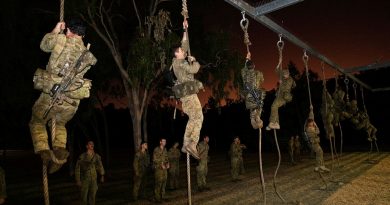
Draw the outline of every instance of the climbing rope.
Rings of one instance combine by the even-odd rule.
[[[308,63],[309,58],[306,52],[306,51],[305,49],[304,54],[302,58],[304,63],[306,75],[307,85],[309,98],[310,108],[310,112],[313,112],[313,108],[311,95],[310,82],[309,78]]]
[[[42,170],[43,184],[43,188],[45,205],[50,205],[49,193],[48,180],[47,172],[48,170],[47,163],[43,163]],[[51,138],[52,144],[55,140],[56,128],[56,119],[55,115],[54,115],[51,120]],[[60,0],[60,14],[59,16],[60,22],[64,22],[64,6],[65,0]],[[60,164],[64,164],[66,161],[66,159],[62,160],[58,160],[55,156],[54,154],[50,149],[51,160],[55,163]]]
[[[188,196],[188,205],[192,205],[192,201],[191,188],[191,178],[190,163],[190,155],[187,151],[187,180],[188,184],[187,182]]]
[[[260,180],[262,187],[263,197],[263,201],[264,205],[266,204],[266,193],[264,176],[262,162],[262,132],[260,127],[259,129],[259,166],[260,176]],[[245,15],[245,11],[242,11],[241,14],[242,14],[242,18],[240,22],[240,25],[244,33],[244,44],[246,45],[247,53],[250,53],[250,51],[249,47],[251,44],[249,37],[248,30],[249,25],[249,21],[246,17]],[[260,110],[259,115],[261,115],[261,111]]]
[[[266,193],[265,184],[263,168],[262,163],[262,131],[260,127],[259,130],[259,167],[261,183],[262,187],[263,197],[263,204],[266,205]]]
[[[348,103],[350,99],[349,98],[349,80],[347,76],[346,75],[344,81],[346,88],[346,100]]]
[[[276,71],[279,71],[280,75],[279,73],[279,79],[282,79],[282,72],[281,74],[283,59],[283,55],[284,41],[282,39],[282,34],[279,34],[279,42],[278,40],[277,45],[279,56],[278,63],[276,67]]]
[[[353,82],[352,88],[353,86],[354,96],[355,100],[357,100],[357,86],[356,82]]]
[[[252,45],[250,41],[248,31],[249,21],[246,17],[245,15],[245,11],[243,11],[241,12],[242,16],[242,20],[240,21],[240,25],[244,33],[244,44],[245,44],[247,49],[247,53],[251,53],[250,52],[249,46]]]
[[[191,205],[192,203],[191,185],[191,181],[190,160],[190,155],[188,151],[187,154],[187,182],[188,200],[188,204]],[[181,13],[184,18],[184,20],[188,19],[189,17],[187,4],[187,0],[182,0],[182,11]],[[185,32],[187,40],[189,42],[188,28],[186,26],[185,28]],[[190,44],[188,43],[188,56],[191,56]]]
[[[324,68],[324,63],[322,60],[321,65],[322,74],[323,88],[323,94],[324,100],[323,98],[325,105],[325,116],[323,116],[324,122],[323,121],[325,129],[326,131],[327,122],[325,121],[329,120],[327,118],[329,110],[328,109],[328,93],[326,85],[326,78]],[[333,144],[333,140],[331,136],[328,135],[330,146],[332,163],[331,166],[331,176],[333,176],[334,162],[334,157]],[[332,137],[334,138],[336,137],[334,136]],[[330,125],[333,126],[333,125],[334,124]]]
[[[278,191],[277,188],[276,179],[278,171],[280,167],[281,161],[281,152],[280,150],[278,141],[277,136],[276,129],[274,129],[274,137],[276,145],[276,146],[278,153],[278,163],[276,169],[274,173],[273,180],[273,185],[275,192],[280,199],[284,202],[286,202],[285,200]]]

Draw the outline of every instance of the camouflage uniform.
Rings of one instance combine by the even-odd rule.
[[[209,146],[207,142],[202,141],[202,142],[198,144],[198,150],[200,157],[199,163],[197,167],[196,166],[197,176],[197,184],[199,189],[207,188],[206,187],[206,179],[208,172],[208,156]]]
[[[335,136],[334,129],[333,124],[334,126],[334,115],[336,111],[335,112],[334,103],[332,97],[326,89],[324,89],[323,92],[322,98],[322,102],[321,113],[324,126],[326,133],[327,138],[334,138]]]
[[[104,176],[105,172],[101,159],[99,155],[95,153],[93,155],[86,153],[81,154],[76,164],[75,172],[75,176],[76,182],[81,183],[81,205],[95,205],[95,198],[98,188],[97,176],[98,172],[101,176]]]
[[[243,164],[242,149],[243,151],[242,145],[238,144],[237,144],[233,142],[230,148],[231,166],[231,173],[233,180],[237,180],[239,175],[244,173],[245,172]]]
[[[179,172],[180,174],[179,168],[180,156],[181,154],[179,149],[174,147],[173,147],[169,149],[168,155],[170,167],[168,171],[169,173],[169,188],[172,189],[177,189],[179,185]]]
[[[87,52],[81,64],[81,70],[76,76],[77,82],[71,85],[66,94],[66,98],[62,104],[54,106],[45,120],[43,117],[44,113],[49,106],[51,100],[50,91],[56,83],[60,83],[63,78],[58,75],[65,70],[73,68],[75,63],[86,49],[81,38],[76,37],[68,38],[63,34],[48,33],[44,37],[39,47],[45,52],[51,53],[49,61],[46,67],[46,70],[38,69],[34,77],[34,84],[35,88],[43,91],[39,98],[35,103],[32,109],[32,117],[29,125],[35,152],[37,152],[50,149],[48,143],[48,135],[46,129],[47,122],[54,117],[56,118],[56,134],[55,139],[52,143],[54,148],[66,148],[67,134],[65,124],[73,117],[77,110],[80,99],[89,97],[89,91],[91,84],[89,80],[83,78],[84,74],[90,69],[90,66],[95,64],[97,60],[90,52]]]
[[[139,191],[141,187],[142,184],[145,183],[145,177],[147,173],[147,169],[149,168],[150,164],[150,157],[148,152],[146,149],[143,153],[142,150],[139,150],[136,154],[133,162],[134,174],[133,196],[133,197],[136,201],[137,200],[139,195]],[[145,191],[145,189],[142,189],[142,191]]]
[[[316,156],[316,167],[319,167],[324,166],[323,153],[323,151],[320,145],[320,137],[318,136],[320,132],[316,124],[314,127],[309,127],[305,126],[305,131],[310,141],[312,150],[315,152]]]
[[[6,189],[5,173],[5,172],[0,166],[0,203],[3,199],[4,201],[7,196]]]
[[[295,150],[294,148],[295,140],[293,135],[289,140],[288,145],[288,149],[290,157],[290,162],[293,164],[295,164],[294,157],[294,150]]]
[[[241,75],[243,82],[244,88],[242,94],[245,99],[246,108],[250,110],[250,114],[251,124],[254,129],[262,128],[264,122],[260,119],[263,105],[263,100],[265,97],[265,91],[262,87],[263,81],[264,83],[264,78],[262,72],[258,71],[253,68],[249,69],[246,65],[241,71]],[[246,64],[252,61],[247,60]]]
[[[301,145],[301,143],[299,137],[300,136],[296,136],[294,142],[294,147],[295,159],[298,161],[300,161]]]
[[[168,166],[169,162],[168,154],[166,149],[161,149],[160,147],[156,147],[154,150],[153,155],[153,164],[155,171],[155,187],[154,192],[156,201],[160,201],[164,198],[166,185],[167,179],[167,169],[163,168],[163,165]]]
[[[271,107],[271,112],[269,121],[271,125],[271,123],[275,123],[279,124],[279,118],[278,109],[287,103],[291,101],[293,97],[291,93],[291,90],[296,86],[295,82],[291,76],[290,76],[286,79],[283,78],[281,82],[277,91],[276,98],[275,98]],[[287,69],[282,71],[284,72],[288,73]],[[279,72],[283,72],[281,71],[279,71]]]
[[[198,62],[194,62],[190,63],[184,59],[178,59],[174,58],[172,61],[172,67],[175,75],[177,79],[175,85],[173,88],[176,96],[181,99],[183,112],[188,115],[189,118],[184,135],[183,147],[186,147],[189,143],[193,142],[197,144],[199,140],[200,131],[202,126],[203,120],[203,116],[202,107],[197,94],[204,87],[200,81],[195,80],[194,75],[198,72],[200,68],[200,64]],[[189,46],[188,40],[183,40],[181,48],[187,53]]]
[[[345,103],[344,99],[345,93],[343,90],[338,87],[337,87],[335,91],[332,96],[333,97],[334,105],[334,116],[333,125],[338,126],[341,119],[343,119],[342,114],[342,113],[345,109]]]

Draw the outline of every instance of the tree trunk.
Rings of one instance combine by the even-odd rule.
[[[149,108],[148,104],[146,104],[144,109],[143,118],[142,127],[143,125],[143,139],[144,141],[148,141],[148,129],[147,125],[148,111],[148,106]]]

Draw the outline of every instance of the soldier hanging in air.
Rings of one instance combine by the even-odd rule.
[[[200,65],[193,56],[187,56],[187,52],[189,48],[189,43],[188,36],[186,32],[188,25],[187,19],[183,23],[184,29],[183,38],[180,47],[176,48],[174,53],[175,57],[173,59],[171,68],[173,68],[173,71],[177,79],[172,89],[176,97],[180,99],[182,106],[183,111],[189,117],[184,135],[183,146],[181,150],[185,153],[190,153],[194,158],[199,159],[199,155],[196,147],[198,143],[199,139],[200,131],[202,127],[203,119],[202,107],[197,94],[203,87],[202,83],[194,78],[194,74],[198,72],[200,68]]]
[[[263,101],[265,97],[265,91],[262,86],[264,79],[262,72],[255,70],[255,66],[251,59],[251,53],[248,52],[246,58],[245,67],[241,71],[241,75],[243,82],[243,86],[244,88],[242,94],[245,99],[246,108],[250,110],[250,116],[251,124],[254,129],[261,129],[263,126],[263,121],[260,119],[263,105]]]
[[[52,119],[56,119],[55,135],[51,143],[53,147],[53,153],[58,160],[63,160],[67,158],[69,154],[66,149],[67,133],[65,126],[68,121],[73,117],[76,112],[81,99],[89,97],[89,91],[91,87],[91,81],[83,78],[84,75],[97,60],[93,55],[84,45],[83,38],[86,32],[86,28],[82,21],[77,19],[73,19],[66,23],[62,22],[57,23],[52,32],[46,34],[41,42],[40,47],[44,52],[51,53],[46,69],[37,69],[34,76],[34,88],[42,92],[39,98],[35,103],[32,109],[32,116],[29,125],[35,153],[40,154],[42,159],[45,164],[49,163],[51,159],[51,155],[48,140],[48,134],[46,128],[47,122]],[[49,169],[50,174],[57,171],[62,165],[51,162]],[[66,28],[66,34],[60,33]]]

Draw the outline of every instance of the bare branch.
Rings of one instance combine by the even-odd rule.
[[[140,32],[142,35],[143,31],[143,26],[140,15],[138,9],[137,4],[136,6],[135,0],[132,0],[134,9],[138,20]]]
[[[111,43],[113,48],[115,51],[116,54],[117,52],[117,50],[113,38],[112,38],[110,33],[104,21],[103,10],[104,10],[103,3],[104,0],[101,0],[100,3],[99,9],[100,19],[102,25],[105,31],[107,36]]]

